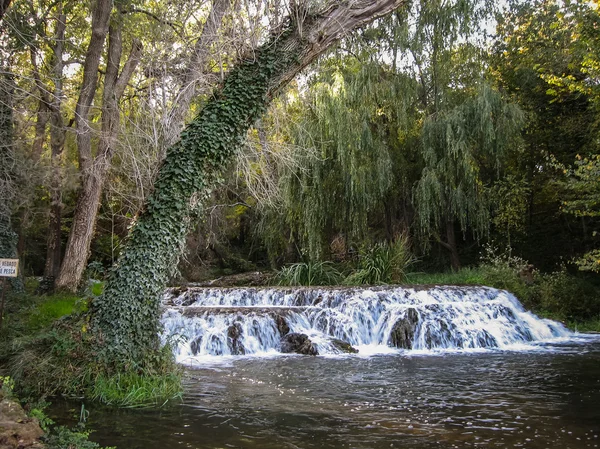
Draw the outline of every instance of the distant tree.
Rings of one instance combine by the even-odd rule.
[[[525,182],[527,189],[527,209],[525,226],[520,243],[520,253],[539,267],[551,268],[563,256],[580,252],[588,238],[583,230],[580,219],[559,213],[562,200],[555,181],[565,181],[565,174],[558,166],[569,167],[578,155],[597,155],[600,129],[598,94],[599,39],[597,30],[600,23],[597,2],[570,1],[535,1],[510,1],[507,9],[498,17],[497,36],[492,64],[498,86],[518,104],[526,115],[526,126],[523,133],[523,150],[511,150],[507,163],[508,173]],[[546,244],[551,238],[553,245]]]

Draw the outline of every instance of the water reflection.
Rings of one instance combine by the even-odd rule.
[[[117,445],[120,449],[189,448],[462,448],[466,447],[593,448],[600,445],[600,340],[590,337],[583,343],[563,345],[536,352],[491,352],[487,353],[409,356],[397,354],[368,357],[322,357],[224,358],[218,363],[199,369],[189,369],[186,374],[184,403],[160,411],[136,410],[107,410],[87,403],[94,440],[104,445]],[[79,404],[56,404],[54,412],[64,422],[69,408],[78,409]]]

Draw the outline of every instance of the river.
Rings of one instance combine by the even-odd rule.
[[[208,448],[411,448],[558,448],[563,449],[594,448],[600,446],[600,337],[577,334],[570,339],[531,345],[521,350],[414,351],[394,350],[387,354],[306,356],[294,355],[228,356],[199,359],[186,369],[184,401],[158,410],[115,410],[92,404],[84,404],[89,413],[88,428],[92,430],[91,440],[123,449]],[[67,423],[79,414],[80,402],[54,403],[51,414],[61,423]]]

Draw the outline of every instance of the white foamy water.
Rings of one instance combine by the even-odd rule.
[[[288,333],[306,334],[320,355],[342,354],[338,340],[348,343],[358,350],[360,356],[393,352],[404,350],[411,354],[498,349],[503,350],[521,350],[531,348],[542,343],[570,339],[574,335],[558,322],[540,318],[524,309],[516,297],[506,291],[485,287],[445,287],[411,288],[390,286],[365,288],[191,288],[180,294],[176,289],[166,292],[164,302],[165,310],[162,320],[164,326],[163,339],[173,342],[177,360],[184,363],[208,356],[231,356],[240,355],[271,356],[279,353],[281,337]]]

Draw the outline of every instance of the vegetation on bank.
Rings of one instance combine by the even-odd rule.
[[[51,403],[41,400],[34,400],[28,399],[21,401],[22,407],[14,393],[15,382],[8,376],[0,376],[0,402],[6,401],[10,403],[11,415],[3,417],[5,423],[13,424],[8,441],[2,440],[9,448],[11,443],[10,439],[16,439],[18,447],[44,447],[48,449],[100,449],[100,445],[89,440],[90,431],[86,431],[85,424],[87,416],[84,406],[82,406],[78,424],[72,428],[64,426],[56,426],[53,420],[48,417],[45,410]],[[45,446],[38,445],[41,441]]]
[[[88,330],[89,325],[88,306],[93,291],[102,287],[93,285],[83,297],[71,294],[38,295],[32,294],[36,287],[35,282],[27,282],[26,293],[13,293],[8,295],[3,328],[0,334],[0,373],[9,376],[14,380],[19,396],[38,398],[59,394],[69,397],[84,397],[106,404],[121,407],[161,406],[170,400],[180,399],[181,391],[180,370],[175,364],[169,346],[154,353],[154,371],[131,362],[120,365],[110,365],[104,362],[98,352],[98,341]]]

